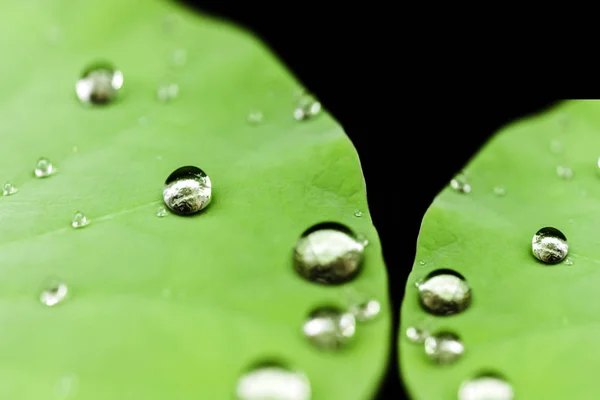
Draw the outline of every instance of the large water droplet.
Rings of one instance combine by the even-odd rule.
[[[88,225],[89,224],[89,220],[88,219],[81,211],[77,211],[73,216],[71,224],[73,228],[81,228]]]
[[[460,386],[458,393],[458,400],[514,400],[514,391],[510,383],[509,383],[499,375],[493,374],[483,374],[464,382]]]
[[[425,352],[434,363],[441,364],[449,364],[454,362],[461,357],[465,350],[464,345],[460,339],[456,334],[449,332],[440,332],[425,338],[424,345]]]
[[[341,224],[333,222],[327,222],[314,225],[303,233],[296,243],[293,256],[294,266],[297,272],[307,280],[324,284],[338,284],[350,281],[359,273],[362,263],[363,253],[365,246],[364,241],[359,241],[356,235],[347,227]]]
[[[236,395],[238,400],[311,400],[311,386],[309,381],[305,374],[299,371],[294,371],[276,363],[264,363],[254,368],[240,377],[237,384]]]
[[[123,84],[123,74],[108,63],[103,62],[99,62],[89,65],[83,72],[75,87],[77,96],[82,103],[98,105],[105,104],[112,102],[116,97]]]
[[[471,302],[471,289],[463,276],[454,271],[446,269],[442,269],[431,272],[423,282],[417,282],[418,291],[420,303],[425,310],[433,315],[445,316],[459,313],[467,309]]]
[[[299,99],[296,107],[293,114],[296,120],[305,120],[310,119],[316,116],[320,113],[322,108],[320,102],[315,99],[312,95],[304,93]]]
[[[17,193],[18,190],[17,189],[12,183],[8,182],[7,182],[3,185],[2,190],[3,197],[4,196],[8,196]]]
[[[164,205],[160,205],[162,206],[159,206],[156,212],[156,216],[159,217],[163,217],[167,216],[168,212],[165,206]]]
[[[257,110],[252,110],[248,115],[247,120],[249,124],[256,125],[263,121],[263,114],[262,112]]]
[[[162,84],[158,86],[157,93],[157,99],[162,102],[167,102],[171,101],[177,97],[179,93],[179,86],[174,83],[170,83],[166,84]]]
[[[556,172],[559,177],[565,180],[570,180],[573,176],[573,172],[571,168],[567,166],[557,166]]]
[[[343,311],[334,307],[323,307],[312,311],[303,327],[304,334],[316,347],[329,350],[338,348],[344,345],[354,336],[356,325],[355,317],[352,313]]]
[[[405,332],[406,336],[411,342],[419,344],[423,343],[428,336],[429,338],[429,334],[428,330],[418,326],[411,326],[407,328]]]
[[[68,289],[66,284],[60,281],[56,280],[52,280],[46,284],[40,296],[41,303],[47,306],[53,306],[63,301],[66,297],[68,293]]]
[[[462,173],[460,173],[451,180],[450,185],[453,190],[459,193],[467,194],[471,192],[471,187],[467,180],[466,176]]]
[[[179,168],[169,175],[165,182],[163,190],[163,199],[168,208],[179,215],[188,215],[196,213],[208,206],[212,197],[212,188],[211,181],[207,174],[199,168],[192,166],[186,166]]]
[[[44,158],[40,158],[37,162],[34,169],[34,173],[36,177],[41,178],[47,177],[54,173],[54,169],[53,165],[48,159]]]
[[[556,228],[549,227],[545,227],[537,231],[532,240],[532,251],[534,256],[539,260],[547,264],[556,264],[562,261],[568,254],[568,245],[567,240],[564,234]]]
[[[378,300],[372,299],[363,301],[352,304],[349,310],[354,316],[357,321],[362,322],[366,322],[375,319],[379,314],[381,309],[381,305]]]

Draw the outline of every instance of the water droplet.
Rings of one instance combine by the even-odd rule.
[[[423,343],[428,336],[429,336],[429,332],[426,330],[420,327],[415,326],[411,326],[406,329],[405,333],[407,337],[411,342],[419,344]]]
[[[247,119],[248,123],[255,125],[260,123],[263,119],[263,115],[261,111],[256,110],[249,112]]]
[[[264,363],[255,367],[251,370],[240,377],[237,384],[236,392],[237,400],[311,400],[311,386],[309,381],[305,374],[299,371],[295,371],[287,368],[277,363]]]
[[[187,51],[184,49],[177,49],[173,51],[172,58],[172,63],[174,67],[182,67],[186,64],[187,60]]]
[[[502,377],[496,374],[486,373],[464,382],[461,385],[458,392],[458,400],[514,400],[514,391],[511,385]]]
[[[560,141],[556,140],[552,140],[551,143],[550,148],[551,146],[551,151],[556,154],[562,153],[564,149],[562,144]]]
[[[354,216],[357,217],[362,217],[363,213],[359,210],[357,210],[354,212]]]
[[[338,284],[350,281],[360,272],[365,245],[364,241],[360,241],[349,228],[341,224],[333,222],[325,222],[314,225],[304,232],[298,240],[294,249],[293,260],[296,271],[304,278],[310,281],[325,284]]]
[[[354,336],[356,324],[356,320],[353,314],[333,307],[323,307],[312,311],[303,327],[304,335],[318,348],[331,350],[336,349],[344,345]]]
[[[493,191],[496,196],[501,197],[505,195],[505,193],[506,193],[504,188],[499,186],[495,186],[497,187],[494,187]]]
[[[53,165],[48,159],[44,158],[40,158],[37,162],[35,167],[34,169],[34,173],[36,177],[41,178],[47,177],[54,173],[54,169]]]
[[[573,265],[573,262],[571,258],[567,258],[565,261],[565,264],[568,265]]]
[[[296,107],[293,114],[296,120],[306,120],[312,118],[316,116],[320,113],[322,108],[320,102],[315,99],[312,95],[304,93],[299,99]]]
[[[378,300],[373,299],[363,301],[352,305],[350,308],[350,312],[354,315],[355,319],[360,322],[366,322],[375,319],[379,314],[381,309],[381,305]]]
[[[77,153],[78,151],[78,146],[73,146],[72,151],[74,152],[72,153]]]
[[[163,190],[163,199],[168,208],[177,214],[182,215],[188,215],[196,213],[208,206],[211,200],[212,196],[211,180],[205,172],[199,168],[192,166],[185,166],[179,168],[169,175],[165,182]]]
[[[88,225],[89,224],[89,220],[87,218],[82,212],[78,211],[73,215],[72,222],[71,224],[73,228],[80,228]]]
[[[573,176],[573,172],[571,168],[570,167],[562,166],[557,166],[556,172],[559,177],[565,180],[570,180]]]
[[[455,362],[465,351],[464,345],[457,335],[449,332],[440,332],[427,337],[424,341],[424,346],[425,352],[434,363],[441,364],[449,364]]]
[[[75,87],[77,96],[82,103],[98,105],[105,104],[112,102],[116,97],[123,84],[123,75],[121,71],[117,70],[110,64],[103,62],[98,62],[91,65],[84,69],[80,79],[77,82]]]
[[[556,264],[562,261],[568,254],[568,245],[566,237],[562,232],[555,228],[549,227],[545,227],[536,232],[532,240],[532,251],[534,256],[539,260],[547,264]]]
[[[423,266],[426,265],[426,261],[422,260],[420,262],[419,260],[419,265]]]
[[[166,208],[164,205],[160,205],[162,206],[159,206],[156,212],[156,216],[159,217],[163,217],[167,216],[168,213]]]
[[[168,102],[174,99],[178,96],[179,92],[179,86],[173,82],[168,84],[163,84],[159,85],[157,92],[157,97],[159,101],[164,102]]]
[[[51,280],[45,287],[40,295],[40,299],[41,303],[45,305],[50,307],[55,305],[61,302],[66,298],[68,291],[67,285],[61,281],[55,280]]]
[[[462,173],[460,173],[453,178],[450,183],[451,188],[455,191],[459,193],[462,193],[467,194],[471,192],[471,187],[467,180],[466,176]]]
[[[468,308],[471,302],[471,289],[463,276],[454,271],[446,269],[441,269],[432,272],[427,276],[423,282],[417,282],[419,298],[422,307],[428,312],[435,315],[444,316],[456,314],[461,312]]]
[[[3,196],[8,196],[17,193],[18,190],[17,189],[12,183],[8,182],[6,182],[3,186],[2,190],[3,194]]]

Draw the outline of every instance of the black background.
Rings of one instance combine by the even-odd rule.
[[[406,397],[401,385],[397,363],[398,312],[404,293],[405,280],[413,264],[416,242],[422,217],[435,196],[498,128],[515,119],[551,106],[557,99],[536,97],[520,82],[494,66],[494,58],[486,58],[479,44],[466,42],[448,30],[435,34],[433,40],[419,39],[418,29],[408,36],[402,26],[408,21],[375,1],[371,4],[344,2],[344,7],[327,7],[324,2],[248,2],[187,0],[182,2],[197,10],[241,24],[259,35],[341,124],[357,149],[365,177],[370,211],[381,240],[388,271],[390,291],[394,312],[390,367],[378,394],[377,399],[396,399]]]

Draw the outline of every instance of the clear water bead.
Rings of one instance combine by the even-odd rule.
[[[265,363],[256,367],[241,376],[238,381],[236,391],[236,396],[237,400],[311,400],[311,386],[309,381],[305,374],[299,371],[294,371],[276,363]]]
[[[436,364],[449,364],[454,362],[461,357],[465,350],[464,345],[460,339],[456,334],[449,332],[441,332],[428,336],[424,341],[424,347],[426,355]]]
[[[344,345],[354,336],[356,325],[355,317],[352,313],[343,311],[334,307],[323,307],[315,310],[310,314],[303,327],[304,335],[318,348],[329,350],[337,349]]]
[[[573,265],[573,262],[571,258],[567,258],[565,261],[565,264],[568,265]]]
[[[212,186],[211,181],[207,174],[202,170],[194,166],[184,166],[176,170],[169,175],[166,180],[163,189],[163,199],[168,208],[175,213],[181,215],[190,215],[199,212],[208,206],[212,198]]]
[[[164,205],[160,205],[162,206],[159,206],[156,212],[156,216],[159,217],[163,217],[167,216],[168,212],[165,206]]]
[[[359,210],[357,210],[354,212],[354,216],[357,217],[362,217],[363,213]]]
[[[45,287],[40,295],[40,299],[41,303],[45,305],[50,307],[55,305],[63,301],[66,297],[68,292],[68,288],[66,284],[62,282],[58,281],[50,281]]]
[[[178,96],[179,92],[179,86],[173,82],[168,84],[163,84],[158,87],[157,92],[157,99],[162,102],[168,102],[174,99]]]
[[[512,385],[499,375],[493,374],[483,374],[462,383],[458,391],[458,400],[513,400],[515,396]]]
[[[17,188],[12,184],[13,183],[7,182],[3,185],[2,190],[3,197],[4,196],[9,196],[18,192]]]
[[[39,178],[44,178],[49,176],[53,174],[54,173],[54,169],[53,165],[48,159],[44,158],[40,158],[36,163],[34,170],[34,175]]]
[[[535,233],[532,239],[532,253],[538,260],[546,264],[556,264],[561,262],[568,255],[568,245],[566,237],[560,230],[552,227],[544,227]]]
[[[82,212],[78,211],[73,216],[71,224],[73,228],[81,228],[88,225],[89,224],[89,220],[88,219]]]
[[[123,76],[122,72],[114,68],[111,64],[104,62],[98,62],[89,65],[82,73],[80,78],[77,82],[75,87],[77,96],[80,101],[85,104],[101,105],[111,103],[116,97],[123,84]]]
[[[565,180],[570,180],[573,176],[573,171],[570,167],[564,166],[557,166],[556,172],[557,172],[558,177],[559,177]]]
[[[299,121],[303,120],[307,120],[312,118],[320,114],[322,108],[320,102],[315,99],[312,95],[304,93],[300,97],[297,105],[295,109],[293,114],[295,119]]]
[[[354,315],[355,319],[359,322],[366,322],[375,319],[379,315],[381,308],[380,302],[374,299],[370,299],[365,301],[359,302],[352,305],[349,310]]]
[[[424,266],[426,265],[426,261],[422,260],[420,262],[419,260],[419,264],[420,266]]]
[[[349,228],[341,224],[333,222],[325,222],[314,225],[303,233],[296,243],[293,254],[293,261],[294,267],[298,274],[310,281],[327,285],[340,284],[352,280],[361,270],[365,242],[360,240]]]
[[[447,269],[442,269],[431,272],[422,282],[417,282],[418,293],[421,306],[428,312],[434,315],[444,316],[457,314],[464,311],[470,306],[472,294],[469,286],[464,277],[457,272]]]
[[[471,192],[471,187],[467,180],[466,176],[462,173],[460,173],[451,180],[450,185],[452,189],[456,192],[460,193],[467,194]]]
[[[406,329],[405,333],[407,338],[413,343],[415,343],[419,344],[424,343],[425,339],[429,336],[429,332],[426,330],[420,327],[415,326],[411,326]]]
[[[247,117],[247,120],[249,124],[256,125],[262,122],[263,118],[263,114],[261,111],[255,110],[249,113]]]

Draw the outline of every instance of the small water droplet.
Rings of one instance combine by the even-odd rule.
[[[187,60],[187,51],[184,49],[177,49],[173,51],[172,58],[172,63],[174,67],[182,67],[186,64]]]
[[[550,148],[551,146],[551,151],[556,154],[562,153],[564,149],[562,144],[560,141],[556,140],[552,140],[551,143]]]
[[[501,197],[505,195],[506,193],[504,188],[499,186],[495,186],[497,187],[494,187],[493,191],[496,196]]]
[[[549,227],[545,227],[536,232],[532,239],[532,250],[533,254],[537,259],[546,264],[556,264],[562,261],[568,254],[568,245],[566,237],[562,232],[555,228]]]
[[[299,371],[289,369],[278,363],[263,363],[255,367],[241,376],[238,381],[236,391],[237,400],[311,400],[311,386],[309,381],[305,374]]]
[[[333,307],[323,307],[311,312],[303,327],[304,334],[316,347],[329,350],[336,349],[344,345],[354,336],[356,325],[356,320],[353,314]]]
[[[354,212],[354,216],[357,217],[362,217],[363,213],[359,210],[357,210]]]
[[[39,178],[42,178],[47,177],[53,174],[54,173],[54,169],[53,165],[48,159],[44,158],[40,158],[37,162],[34,171],[35,176]]]
[[[568,265],[573,265],[573,262],[571,258],[567,258],[565,261],[565,264]]]
[[[121,88],[123,84],[123,74],[108,63],[102,62],[98,62],[89,65],[83,72],[75,87],[77,96],[82,103],[87,104],[101,105],[111,103],[116,97],[118,92]]]
[[[411,341],[411,342],[419,344],[423,343],[428,336],[429,336],[429,332],[426,330],[420,327],[415,326],[411,326],[407,328],[405,333],[407,338]]]
[[[164,205],[160,205],[162,206],[159,206],[156,212],[156,216],[159,217],[163,217],[167,216],[168,213],[166,208]]]
[[[199,168],[192,166],[185,166],[179,168],[169,175],[165,182],[163,190],[163,199],[168,208],[177,214],[182,215],[188,215],[196,213],[202,210],[208,206],[212,197],[212,186],[211,181],[207,174]]]
[[[341,224],[333,222],[323,222],[315,225],[306,230],[298,240],[294,248],[293,261],[296,271],[304,278],[310,281],[325,284],[338,284],[350,281],[358,274],[361,268],[365,244],[347,227]]]
[[[374,299],[371,299],[354,304],[350,307],[350,311],[358,322],[365,322],[370,321],[374,319],[379,315],[381,308],[380,302]]]
[[[464,345],[460,339],[456,334],[449,332],[440,332],[429,336],[424,341],[424,347],[426,355],[436,364],[449,364],[454,362],[461,357],[465,350]]]
[[[464,382],[461,385],[458,392],[458,400],[514,400],[514,391],[510,383],[509,383],[499,375],[490,373],[485,373]]]
[[[421,282],[417,283],[419,299],[422,306],[426,311],[432,314],[442,316],[457,314],[467,309],[471,303],[471,289],[463,276],[454,271],[447,269],[441,269],[432,272]]]
[[[419,260],[419,265],[423,266],[426,265],[426,261],[422,260],[420,262]]]
[[[73,215],[73,216],[71,224],[73,228],[81,228],[88,225],[89,224],[89,220],[88,219],[82,212],[78,211]]]
[[[178,96],[179,92],[179,86],[174,83],[170,83],[166,84],[162,84],[158,86],[157,93],[157,99],[162,102],[168,102],[174,100]]]
[[[56,280],[51,280],[45,287],[40,295],[40,299],[41,303],[45,305],[50,307],[55,305],[63,301],[66,297],[68,293],[68,289],[66,284],[60,281]]]
[[[2,190],[3,194],[3,196],[8,196],[17,193],[18,190],[17,189],[12,183],[8,182],[6,182],[3,186]]]
[[[471,192],[471,187],[467,180],[466,175],[462,173],[460,173],[453,178],[450,183],[451,188],[455,191],[459,193],[462,193],[467,194]]]
[[[310,119],[318,115],[321,111],[322,107],[320,102],[315,99],[312,95],[305,93],[298,99],[297,105],[294,111],[293,115],[296,120],[305,120]]]
[[[248,123],[249,123],[253,125],[259,124],[263,119],[263,113],[260,111],[256,110],[249,112],[247,119]]]
[[[557,166],[556,170],[557,174],[561,179],[568,180],[572,179],[573,175],[573,172],[571,168],[566,166]]]

